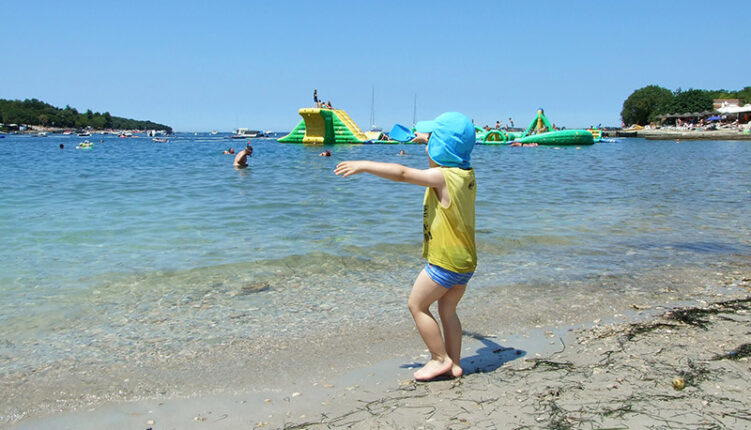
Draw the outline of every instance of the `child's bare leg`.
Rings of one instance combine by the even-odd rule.
[[[466,289],[466,284],[462,285],[455,285],[445,294],[438,300],[438,307],[440,318],[443,328],[443,332],[447,354],[453,363],[451,374],[454,377],[460,377],[463,373],[460,363],[461,348],[462,340],[462,328],[461,323],[456,312],[456,308]]]
[[[429,310],[430,305],[439,299],[449,291],[433,281],[423,269],[417,277],[408,301],[408,306],[423,339],[431,354],[431,360],[423,367],[414,373],[415,380],[430,380],[451,370],[453,363],[447,353],[439,325]]]

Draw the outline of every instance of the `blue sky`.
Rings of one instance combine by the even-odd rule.
[[[70,1],[0,0],[3,22],[0,28],[0,99],[37,98],[59,107],[68,106],[168,124],[180,131],[214,130],[227,131],[239,127],[269,130],[290,130],[299,120],[297,109],[312,105],[313,89],[337,108],[345,109],[362,128],[369,128],[372,87],[375,91],[375,122],[386,129],[395,123],[412,123],[413,101],[417,96],[417,120],[430,119],[447,110],[462,111],[482,125],[513,117],[516,124],[528,125],[538,107],[543,107],[552,122],[570,127],[584,127],[592,124],[619,125],[622,103],[634,90],[653,83],[667,88],[738,89],[751,84],[748,24],[751,2],[643,1],[506,2],[498,1],[251,1]]]

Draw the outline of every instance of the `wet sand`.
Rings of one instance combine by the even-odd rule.
[[[106,376],[131,391],[114,400],[73,398],[62,389],[48,391],[47,399],[59,408],[39,409],[14,427],[27,429],[94,428],[408,428],[549,427],[564,428],[668,426],[738,428],[750,425],[748,337],[750,328],[751,278],[747,268],[724,267],[711,284],[687,286],[680,281],[666,286],[660,303],[649,297],[603,295],[568,313],[554,312],[554,299],[537,303],[550,311],[530,316],[525,329],[505,327],[498,313],[485,310],[464,318],[465,340],[462,364],[467,373],[462,379],[419,383],[413,381],[410,374],[428,358],[408,320],[389,327],[368,327],[354,336],[347,330],[303,343],[280,343],[275,354],[240,357],[250,351],[249,345],[221,349],[228,357],[203,355],[198,362],[188,360],[178,373],[159,368]],[[215,385],[235,388],[206,390],[204,367],[216,381]],[[227,365],[226,372],[214,371],[206,360],[215,359]],[[172,379],[172,386],[166,388],[159,382],[164,372]],[[682,378],[685,385],[680,391],[672,387],[674,378]],[[509,295],[498,299],[513,313]],[[532,300],[518,290],[518,300]],[[21,400],[18,389],[10,403]]]

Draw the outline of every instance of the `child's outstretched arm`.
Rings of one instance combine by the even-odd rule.
[[[440,190],[445,188],[445,180],[442,172],[440,168],[431,168],[423,170],[408,167],[400,164],[360,160],[356,161],[345,161],[338,164],[334,172],[337,175],[345,177],[361,173],[369,173],[390,180],[400,182],[405,182],[417,185],[436,188]]]

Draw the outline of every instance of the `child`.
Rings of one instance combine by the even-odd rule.
[[[431,360],[413,374],[416,380],[427,381],[442,375],[459,378],[463,373],[460,362],[462,327],[456,312],[456,308],[476,267],[477,261],[475,245],[475,206],[476,184],[474,172],[470,165],[470,155],[475,143],[475,130],[469,118],[460,113],[450,112],[441,115],[434,120],[417,123],[414,142],[427,143],[426,150],[429,157],[430,168],[423,170],[407,167],[399,164],[365,161],[344,161],[337,166],[335,174],[345,177],[360,173],[369,173],[388,179],[427,187],[424,199],[423,222],[423,256],[428,263],[415,280],[408,302],[408,306],[423,339],[431,354]],[[441,329],[429,309],[432,303],[437,302],[443,332],[441,336]]]

